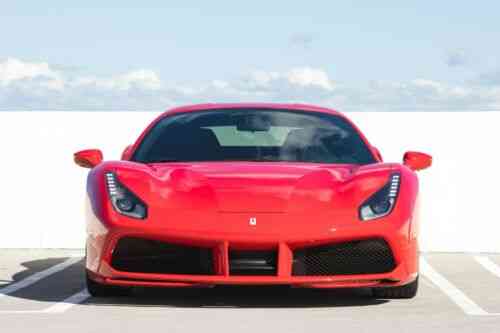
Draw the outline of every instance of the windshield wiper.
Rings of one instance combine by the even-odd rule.
[[[243,161],[258,162],[278,162],[283,161],[275,157],[267,156],[261,156],[261,157],[253,159],[246,159]]]
[[[211,160],[200,160],[194,159],[186,160],[182,160],[174,158],[167,158],[149,161],[146,163],[151,164],[157,163],[180,162],[279,162],[283,161],[279,159],[274,157],[268,156],[261,156],[263,157],[255,158],[247,158],[249,159],[244,158],[238,159],[240,158],[223,158]]]
[[[182,162],[181,160],[173,158],[167,158],[163,159],[160,159],[146,162],[149,164],[159,163],[176,162]]]

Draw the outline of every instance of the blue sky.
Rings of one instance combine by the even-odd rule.
[[[88,0],[84,2],[15,0],[1,4],[0,16],[0,110],[56,109],[60,110],[133,109],[163,109],[172,105],[210,101],[292,101],[315,103],[347,110],[493,110],[500,109],[500,3],[493,1],[336,1],[193,1],[105,1]]]

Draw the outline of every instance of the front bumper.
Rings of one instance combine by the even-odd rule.
[[[86,266],[90,277],[97,282],[111,285],[134,286],[189,287],[208,287],[216,285],[290,285],[296,287],[319,288],[336,288],[398,286],[412,282],[418,276],[418,247],[417,240],[410,231],[411,221],[395,221],[394,217],[357,226],[342,226],[322,233],[305,231],[300,233],[277,234],[239,233],[223,232],[201,233],[194,231],[163,228],[149,228],[145,223],[137,223],[133,226],[109,223],[103,224],[92,213],[88,229]],[[345,242],[372,239],[382,239],[388,244],[394,258],[394,269],[389,272],[373,274],[364,274],[316,276],[297,276],[292,273],[294,250],[329,244],[336,244]],[[125,237],[133,237],[170,243],[207,248],[213,252],[214,270],[212,275],[188,274],[165,274],[121,271],[113,267],[112,262],[113,253],[120,239]],[[231,275],[229,264],[229,251],[234,250],[275,250],[277,258],[276,273],[270,276],[248,275]]]

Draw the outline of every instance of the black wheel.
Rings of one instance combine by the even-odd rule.
[[[409,299],[415,297],[417,294],[418,288],[418,284],[419,278],[418,280],[418,276],[414,281],[406,285],[402,286],[393,287],[373,288],[372,290],[373,296],[378,298],[397,299]]]
[[[127,296],[131,293],[131,288],[129,287],[114,286],[106,285],[97,282],[93,280],[89,277],[88,273],[86,273],[86,283],[89,294],[95,297],[116,297]]]

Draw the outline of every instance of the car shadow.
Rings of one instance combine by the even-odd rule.
[[[389,302],[389,300],[373,298],[369,288],[343,289],[319,289],[293,288],[286,286],[219,286],[211,288],[148,288],[138,287],[134,288],[130,296],[107,298],[90,297],[82,305],[91,306],[163,307],[204,308],[315,308],[372,306],[379,305]],[[60,302],[85,288],[83,260],[28,286],[9,295],[13,297],[45,302]],[[19,281],[41,270],[63,261],[68,258],[52,258],[30,261],[22,264],[26,269],[13,275],[13,281]]]
[[[50,258],[30,261],[21,263],[24,268],[25,266],[25,270],[15,273],[12,278],[12,281],[4,281],[7,282],[17,282],[26,278],[36,273],[50,268],[65,261],[70,258],[64,257],[59,258]]]
[[[387,300],[372,298],[370,289],[345,289],[339,290],[292,288],[285,286],[218,286],[213,288],[204,289],[198,288],[135,288],[131,296],[111,299],[103,298],[91,298],[86,304],[99,305],[146,306],[164,306],[190,308],[198,307],[209,308],[312,308],[362,306],[386,304]]]

